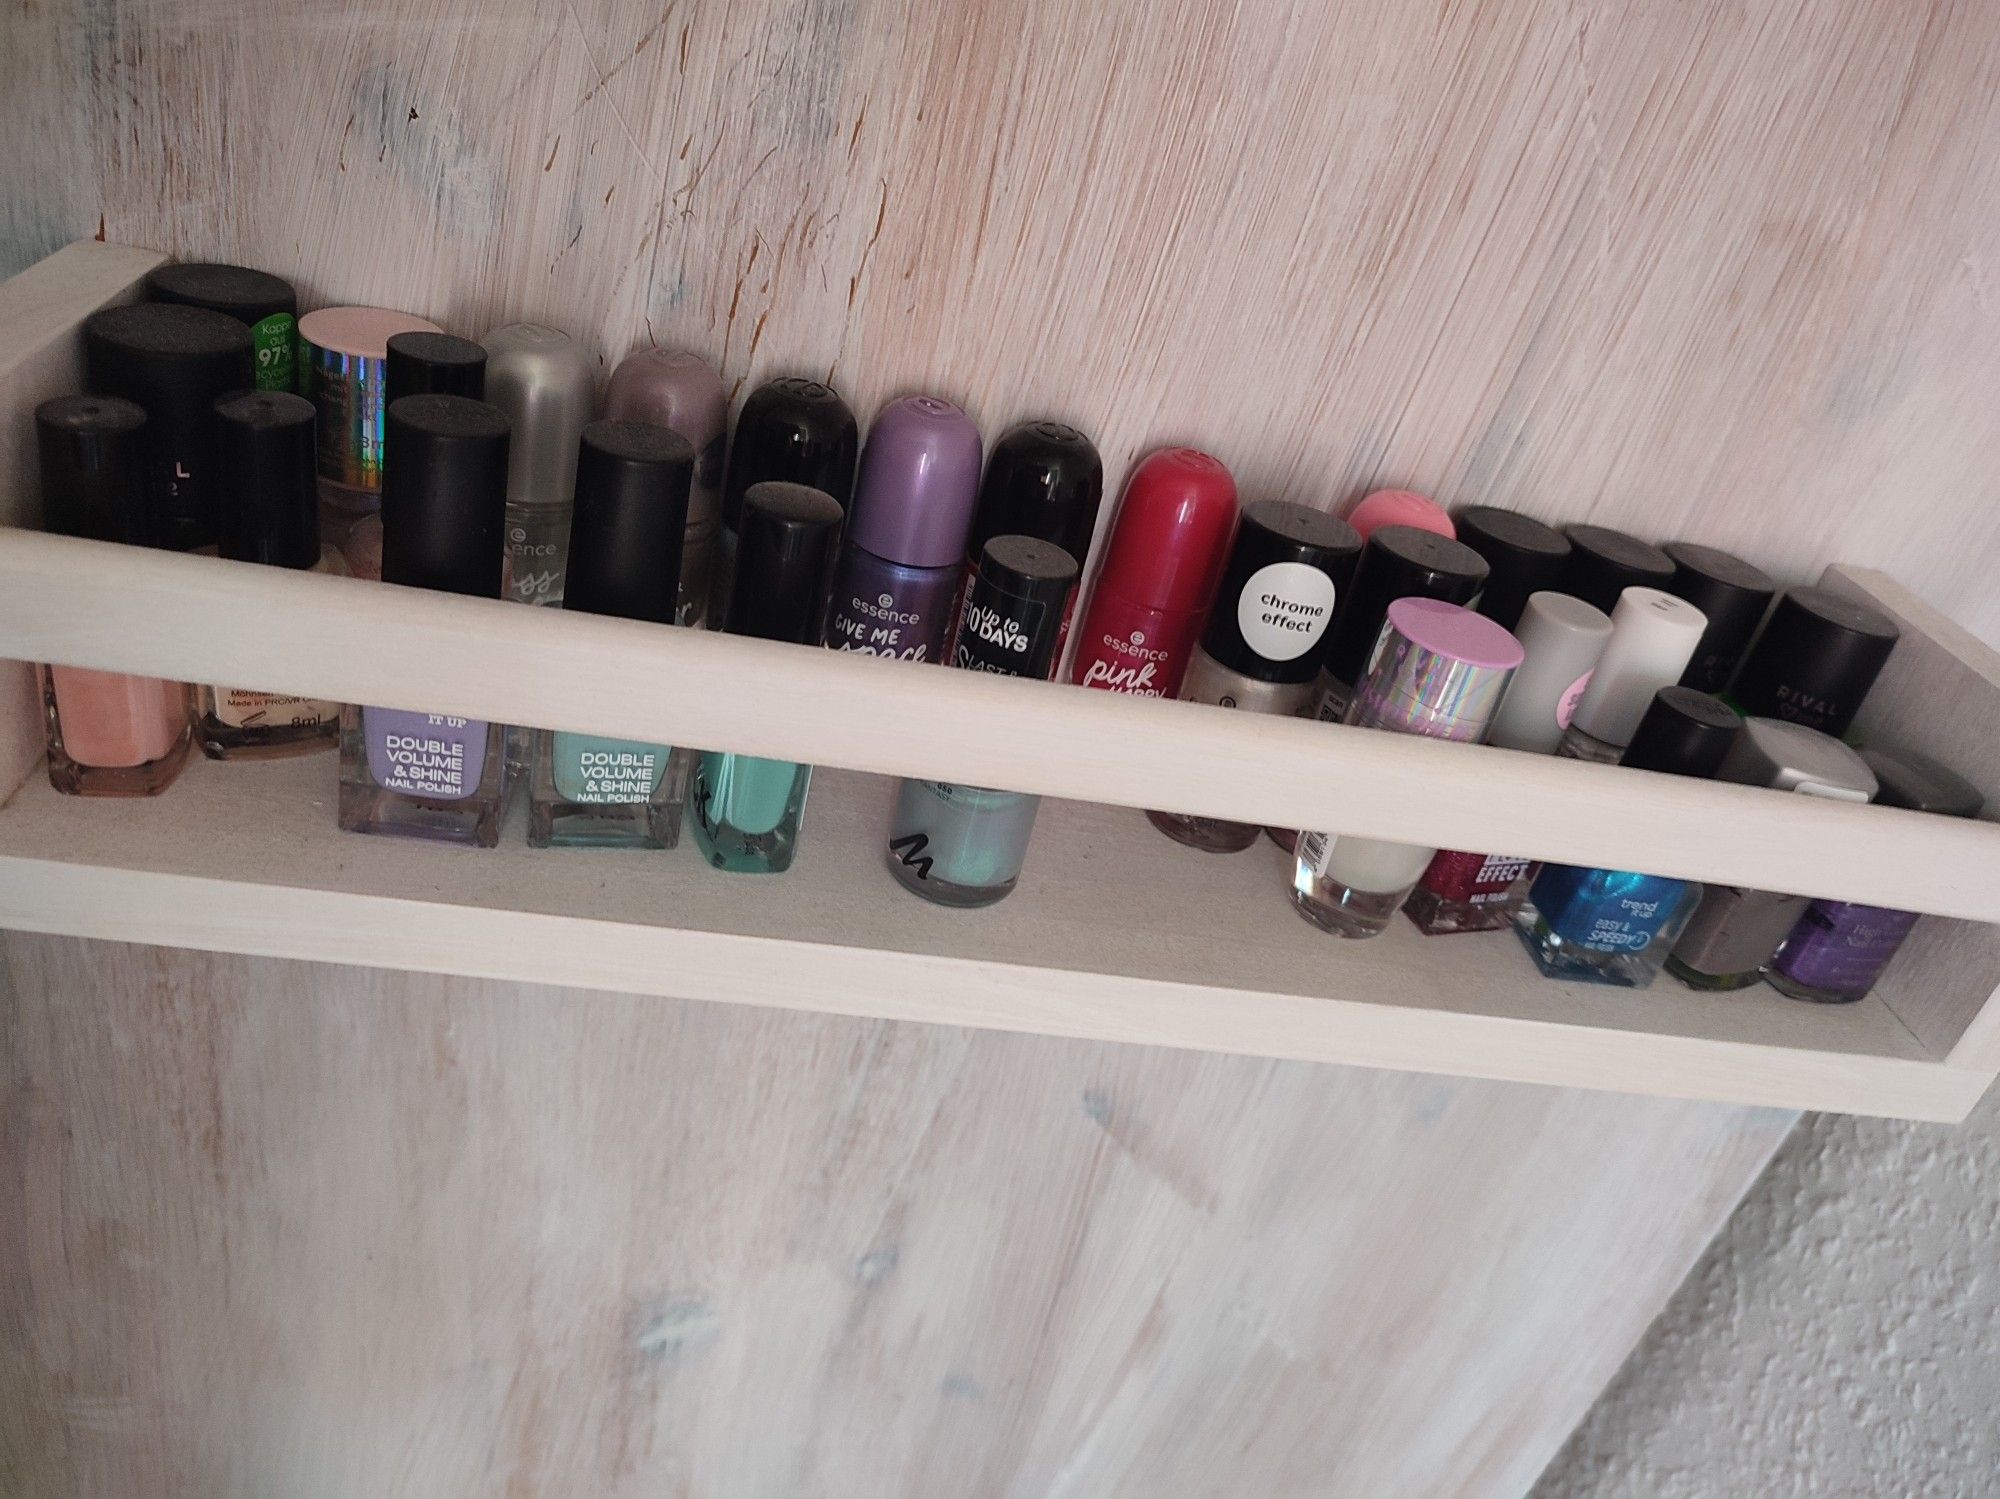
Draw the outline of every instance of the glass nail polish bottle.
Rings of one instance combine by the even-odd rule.
[[[302,397],[282,391],[255,391],[224,398],[214,405],[221,508],[221,557],[294,570],[347,573],[341,553],[321,544],[316,474],[315,408]],[[275,691],[205,684],[196,689],[195,735],[204,755],[217,760],[274,758],[332,748],[339,734],[339,703]]]
[[[1553,754],[1584,685],[1612,632],[1611,620],[1593,606],[1564,594],[1544,591],[1530,595],[1512,628],[1525,654],[1505,694],[1487,736],[1487,743],[1531,753]],[[1511,925],[1534,871],[1528,858],[1452,850],[1439,850],[1403,910],[1426,935],[1499,930]]]
[[[648,347],[629,354],[613,372],[606,394],[606,416],[614,420],[651,423],[672,430],[688,441],[696,455],[689,491],[676,622],[695,627],[705,623],[724,469],[728,400],[718,373],[694,353]]]
[[[796,644],[817,644],[842,516],[840,505],[824,492],[793,483],[766,482],[753,485],[744,498],[725,633]],[[692,794],[695,840],[711,866],[732,872],[775,873],[789,869],[795,856],[812,766],[733,753],[702,751],[695,758]]]
[[[501,590],[509,424],[504,414],[490,404],[448,394],[401,397],[385,414],[382,582],[477,597],[498,598]],[[341,711],[339,823],[347,831],[408,836],[491,847],[497,843],[506,800],[502,725],[448,714],[349,703]]]
[[[386,357],[382,362],[381,395],[384,406],[407,395],[448,394],[483,401],[486,358],[484,346],[470,340],[439,332],[412,331],[391,334],[386,341]],[[379,505],[369,511],[343,519],[339,548],[353,575],[376,581],[381,577],[382,540]],[[323,536],[329,512],[322,487],[322,520]]]
[[[1541,868],[1514,920],[1515,929],[1538,967],[1548,977],[1631,988],[1649,988],[1702,896],[1702,886],[1690,881],[1642,873],[1551,864]],[[1628,768],[1707,780],[1718,770],[1741,728],[1741,718],[1716,697],[1677,685],[1660,689],[1640,722],[1620,763]]]
[[[1040,801],[1037,795],[910,778],[901,783],[886,848],[889,871],[907,889],[939,905],[977,908],[1002,900],[1017,884]],[[971,670],[1047,681],[1056,668],[1064,614],[1075,587],[1077,564],[1060,546],[1032,537],[1005,534],[987,541],[969,593],[952,665]]]
[[[853,493],[859,445],[858,424],[846,404],[828,384],[793,375],[769,381],[750,394],[738,415],[724,483],[709,606],[711,628],[721,628],[727,615],[744,499],[752,485],[767,482],[796,483],[824,492],[846,511]]]
[[[1488,565],[1488,574],[1472,606],[1479,613],[1512,631],[1533,594],[1546,591],[1560,593],[1559,582],[1572,549],[1570,541],[1560,532],[1524,514],[1492,506],[1470,506],[1457,511],[1454,517],[1457,539],[1479,555]],[[1509,693],[1521,691],[1518,678]]]
[[[671,624],[675,623],[690,483],[698,459],[687,439],[661,425],[605,419],[585,426],[580,445],[564,610]],[[661,849],[676,846],[682,816],[688,756],[672,747],[587,733],[541,729],[533,733],[528,841],[531,847],[578,846]]]
[[[1900,637],[1897,626],[1875,610],[1819,587],[1800,587],[1782,596],[1728,691],[1727,698],[1747,716],[1764,716],[1788,721],[1838,737],[1845,735]]]
[[[1788,997],[1822,1003],[1848,1003],[1860,1000],[1870,992],[1919,919],[1919,914],[1846,902],[1813,900],[1771,959],[1765,980]],[[1979,789],[1938,762],[1909,752],[1862,750],[1860,754],[1878,780],[1876,804],[1946,816],[1977,817],[1985,801]]]
[[[1777,591],[1775,583],[1760,569],[1724,550],[1685,542],[1673,542],[1661,548],[1674,562],[1675,572],[1664,590],[1688,601],[1701,610],[1709,623],[1683,676],[1682,684],[1704,692],[1721,693],[1734,675]]]
[[[1512,633],[1467,609],[1435,599],[1402,598],[1388,605],[1382,638],[1347,720],[1350,725],[1475,743],[1484,736],[1523,652]],[[1371,838],[1305,831],[1298,840],[1292,895],[1293,907],[1312,924],[1341,937],[1366,938],[1382,932],[1422,875],[1437,850]]]
[[[160,266],[146,276],[144,286],[148,301],[200,307],[230,316],[248,327],[252,336],[255,389],[296,392],[298,381],[296,352],[297,298],[293,285],[279,277],[245,267],[211,263],[174,263]]]
[[[1390,526],[1402,526],[1430,532],[1448,539],[1456,539],[1456,528],[1452,517],[1431,499],[1415,491],[1403,489],[1381,489],[1370,492],[1348,510],[1345,520],[1365,542],[1375,531]]]
[[[1181,684],[1181,699],[1257,713],[1299,717],[1310,709],[1321,649],[1353,576],[1363,543],[1351,525],[1310,507],[1280,502],[1262,502],[1246,507],[1205,633]],[[1161,832],[1183,844],[1211,852],[1235,852],[1251,846],[1259,833],[1257,825],[1151,810],[1146,815]]]
[[[1652,587],[1634,586],[1620,594],[1610,616],[1613,631],[1575,704],[1556,753],[1563,757],[1607,764],[1618,763],[1660,687],[1678,684],[1707,626],[1706,618],[1693,605]]]
[[[512,427],[508,480],[506,531],[508,572],[505,597],[536,606],[562,603],[579,438],[592,413],[594,366],[582,345],[568,334],[540,324],[515,323],[490,331],[482,341],[487,351],[486,398],[506,415]]]
[[[36,668],[46,734],[48,775],[56,791],[69,795],[140,796],[162,792],[183,769],[190,742],[188,695],[184,684],[93,669],[51,665]],[[71,396],[44,402],[34,410],[46,530],[54,534],[133,545],[154,545],[158,538],[151,504],[159,491],[149,480],[151,456],[145,437],[148,415],[132,401],[109,397]]]
[[[1755,984],[1777,948],[1812,902],[1806,896],[1710,884],[1667,960],[1666,969],[1688,987],[1708,991],[1736,990]],[[1716,774],[1718,780],[1864,804],[1872,798],[1877,787],[1873,772],[1855,751],[1827,734],[1774,718],[1749,718],[1743,725]]]
[[[1580,524],[1567,527],[1564,534],[1572,545],[1570,554],[1556,589],[1581,599],[1610,614],[1625,590],[1634,586],[1665,590],[1674,575],[1674,563],[1663,551],[1627,533],[1607,527]]]

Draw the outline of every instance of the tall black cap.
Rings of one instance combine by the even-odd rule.
[[[1339,682],[1356,684],[1379,637],[1389,604],[1399,598],[1415,596],[1435,598],[1462,606],[1469,603],[1487,579],[1488,566],[1478,553],[1461,543],[1413,527],[1387,526],[1375,530],[1366,542],[1345,603],[1341,605],[1323,657],[1325,669]]]
[[[133,402],[112,397],[66,396],[42,402],[34,412],[46,530],[54,534],[146,546],[153,540],[145,483],[144,411]]]
[[[641,422],[598,420],[586,425],[581,435],[563,608],[665,624],[674,622],[695,453],[689,441],[668,428]]]
[[[1609,613],[1624,590],[1635,585],[1667,589],[1674,573],[1674,562],[1665,552],[1627,533],[1596,525],[1576,525],[1565,528],[1572,550],[1556,587]]]
[[[297,295],[291,284],[280,277],[245,267],[214,263],[181,263],[158,266],[144,278],[144,290],[149,301],[203,308],[230,316],[249,326],[276,314],[296,315]]]
[[[1720,698],[1678,684],[1660,689],[1641,719],[1619,763],[1626,767],[1698,778],[1711,778],[1724,760],[1741,727],[1743,719]]]
[[[480,597],[499,597],[503,577],[504,519],[510,422],[496,406],[451,395],[418,395],[394,402],[386,412],[382,508],[383,542],[382,581]]]
[[[802,484],[767,480],[752,486],[745,496],[740,526],[735,578],[724,628],[727,633],[808,645],[818,640],[843,513],[842,506],[824,491]]]
[[[1041,538],[1079,559],[1088,553],[1103,495],[1103,467],[1099,453],[1085,434],[1065,424],[1043,420],[1024,424],[1007,431],[992,448],[967,545],[967,558],[978,560],[988,539],[1009,534]]]
[[[1339,607],[1348,595],[1364,545],[1357,531],[1346,522],[1309,506],[1265,500],[1245,507],[1203,639],[1203,648],[1219,665],[1261,682],[1298,683],[1316,676]]]
[[[1984,807],[1984,797],[1978,788],[1944,765],[1925,756],[1905,751],[1864,749],[1859,752],[1878,780],[1875,804],[1956,817],[1976,817]]]
[[[1496,507],[1475,505],[1458,511],[1453,517],[1457,539],[1485,559],[1490,572],[1478,598],[1476,611],[1511,631],[1520,618],[1529,597],[1535,592],[1559,589],[1559,580],[1572,550],[1571,542],[1560,532],[1525,514]]]
[[[297,395],[276,391],[251,391],[226,397],[215,403],[221,510],[220,554],[225,558],[296,569],[312,568],[318,563],[321,551],[316,472],[316,412],[312,403]]]
[[[723,525],[738,531],[745,497],[751,485],[766,482],[797,484],[823,491],[845,510],[852,497],[859,446],[858,424],[848,406],[829,385],[803,377],[780,377],[761,386],[746,399],[737,420],[723,496]]]
[[[1879,612],[1819,587],[1800,587],[1784,594],[1738,673],[1729,695],[1746,716],[1777,717],[1838,737],[1845,734],[1899,638],[1899,629]]]
[[[390,403],[406,395],[449,394],[476,400],[484,399],[487,351],[480,343],[448,334],[416,331],[394,334],[387,340],[384,379],[384,403]]]
[[[1046,679],[1055,669],[1067,604],[1079,576],[1079,564],[1069,552],[1053,542],[1023,534],[1003,534],[986,540],[976,564],[956,638],[952,665],[997,674]]]
[[[1778,588],[1764,571],[1726,551],[1693,543],[1673,542],[1661,548],[1674,564],[1674,576],[1663,588],[1699,608],[1709,621],[1680,684],[1709,692],[1723,691],[1741,661]]]

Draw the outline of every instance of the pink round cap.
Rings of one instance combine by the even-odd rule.
[[[351,357],[386,359],[388,338],[404,332],[440,333],[445,331],[429,320],[404,312],[370,307],[344,306],[317,309],[304,315],[298,322],[298,336],[314,346]]]
[[[1428,598],[1410,597],[1392,601],[1386,612],[1389,625],[1408,640],[1432,654],[1490,670],[1513,670],[1523,662],[1525,652],[1517,638],[1507,629],[1463,606]]]
[[[876,415],[861,455],[848,531],[850,543],[886,561],[912,567],[931,568],[960,564],[977,501],[982,456],[979,432],[967,414],[947,400],[916,395],[891,402]]]
[[[1365,540],[1378,528],[1395,525],[1406,526],[1431,532],[1449,539],[1457,539],[1454,523],[1446,512],[1427,497],[1410,490],[1382,489],[1367,495],[1355,505],[1345,519]]]
[[[1434,599],[1409,597],[1393,601],[1349,722],[1397,731],[1462,740],[1482,739],[1525,652],[1507,629],[1461,606]]]

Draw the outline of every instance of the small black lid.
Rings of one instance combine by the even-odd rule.
[[[1339,606],[1348,593],[1362,552],[1362,539],[1349,523],[1309,506],[1265,500],[1245,507],[1203,639],[1203,648],[1219,665],[1261,682],[1292,683],[1310,680],[1316,673]]]
[[[480,597],[498,597],[502,587],[507,463],[511,426],[505,414],[490,404],[450,395],[405,396],[386,411],[382,501],[383,546],[382,581]]]
[[[279,277],[246,267],[214,263],[165,264],[148,273],[144,282],[146,296],[152,302],[193,306],[225,314],[251,326],[274,314],[296,315],[297,299],[293,285]]]
[[[1714,695],[1677,685],[1660,689],[1641,719],[1619,763],[1626,767],[1698,778],[1711,778],[1720,766],[1741,728],[1742,718]]]
[[[691,443],[668,428],[640,422],[600,420],[587,424],[580,437],[564,609],[673,624],[682,562],[688,504],[695,456]]]
[[[967,545],[967,557],[979,559],[989,538],[1009,534],[1041,538],[1077,559],[1088,552],[1103,495],[1103,467],[1099,453],[1084,433],[1065,424],[1043,420],[1017,426],[1002,436],[992,449]]]
[[[1453,517],[1457,539],[1480,555],[1489,565],[1489,575],[1478,597],[1476,611],[1511,631],[1520,618],[1529,597],[1535,592],[1555,590],[1572,548],[1562,533],[1527,515],[1497,507],[1475,506],[1459,510]]]
[[[196,383],[221,381],[233,388],[250,386],[253,343],[248,327],[237,318],[201,307],[164,303],[136,303],[102,309],[85,321],[85,344],[90,383],[112,394],[125,394],[124,384],[165,378]]]
[[[480,343],[448,334],[418,331],[397,333],[387,340],[384,379],[385,405],[410,394],[449,394],[476,400],[484,399],[487,352]]]
[[[767,481],[752,485],[744,498],[735,572],[724,629],[727,633],[801,644],[815,643],[818,637],[844,510],[827,492],[798,483]]]
[[[1878,785],[1875,804],[1956,817],[1976,817],[1984,807],[1984,797],[1978,788],[1939,762],[1908,751],[1862,749],[1861,757],[1875,774]]]
[[[114,397],[66,396],[42,402],[34,411],[46,531],[53,534],[138,545],[148,544],[152,538],[146,503],[144,435],[147,417],[136,403]]]
[[[1674,573],[1674,562],[1665,552],[1627,533],[1595,525],[1573,525],[1564,530],[1573,548],[1556,587],[1609,613],[1626,587],[1643,586],[1667,589]]]
[[[1664,590],[1698,607],[1709,621],[1681,682],[1705,691],[1722,691],[1747,649],[1778,587],[1762,570],[1726,551],[1689,542],[1672,542],[1661,548],[1675,564],[1675,573]]]
[[[1890,620],[1871,608],[1818,587],[1800,587],[1784,593],[1742,665],[1731,694],[1747,715],[1775,717],[1802,723],[1838,737],[1847,731],[1861,702],[1893,650],[1900,632]]]
[[[315,567],[321,552],[316,472],[315,409],[311,402],[291,393],[252,391],[223,397],[215,403],[220,501],[220,555],[228,559],[299,569]]]
[[[1367,540],[1345,602],[1338,606],[1336,622],[1323,656],[1325,669],[1338,680],[1351,685],[1357,681],[1379,637],[1388,605],[1401,597],[1422,596],[1467,605],[1487,580],[1489,566],[1477,552],[1456,541],[1414,527],[1388,526],[1375,530]]]
[[[1071,553],[1057,544],[1024,534],[1006,534],[990,538],[983,547],[971,588],[975,592],[987,591],[1061,609],[1078,574],[1078,565]]]
[[[1052,542],[1024,534],[1004,534],[990,538],[983,546],[968,590],[953,653],[953,664],[961,668],[1040,679],[1046,679],[1055,667],[1068,604],[1078,576],[1079,565],[1069,552]]]
[[[852,498],[859,444],[859,427],[849,407],[829,385],[803,377],[780,377],[761,386],[746,399],[737,420],[723,494],[723,525],[737,531],[744,502],[750,486],[764,482],[784,482],[821,490],[844,509]]]

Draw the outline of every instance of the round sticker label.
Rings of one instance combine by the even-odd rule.
[[[1280,662],[1293,660],[1307,653],[1324,635],[1333,616],[1336,593],[1334,582],[1325,572],[1300,562],[1270,563],[1250,576],[1238,597],[1237,624],[1245,642],[1263,659]]]
[[[1587,671],[1581,675],[1564,691],[1557,704],[1555,718],[1559,728],[1566,730],[1570,727],[1576,709],[1590,682],[1593,672]]]

